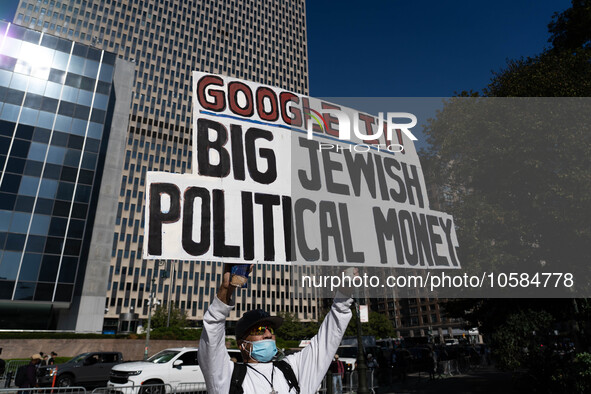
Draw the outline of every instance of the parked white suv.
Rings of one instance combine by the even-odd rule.
[[[129,362],[117,365],[111,369],[108,387],[115,391],[120,391],[125,394],[158,394],[169,393],[172,389],[176,392],[193,392],[206,389],[203,374],[199,366],[197,356],[198,348],[172,348],[163,350],[151,357],[147,361]],[[238,361],[243,361],[238,349],[228,349],[230,356]]]

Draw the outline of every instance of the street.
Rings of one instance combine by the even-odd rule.
[[[427,374],[423,373],[420,375],[416,373],[408,375],[406,382],[404,384],[398,380],[393,384],[387,387],[381,387],[376,390],[376,393],[454,393],[470,394],[501,393],[507,394],[520,392],[514,386],[511,373],[498,371],[493,367],[483,367],[464,374],[430,380]]]

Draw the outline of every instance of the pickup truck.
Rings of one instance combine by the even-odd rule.
[[[172,348],[163,350],[151,357],[145,361],[123,363],[112,368],[108,384],[108,388],[113,392],[119,391],[128,394],[162,394],[172,392],[193,392],[205,389],[205,380],[199,366],[197,357],[198,349],[189,347],[183,348]],[[235,361],[242,361],[241,352],[236,349],[228,349],[229,356]]]
[[[109,378],[111,368],[124,361],[121,352],[90,352],[78,355],[67,362],[62,364],[42,366],[38,367],[37,376],[39,386],[52,386],[61,387],[80,386],[89,387],[93,386],[98,387],[105,387]]]
[[[357,357],[358,349],[357,345],[343,345],[338,347],[337,352],[339,356],[340,361],[344,363],[345,369],[346,371],[350,371],[354,370],[357,361]]]

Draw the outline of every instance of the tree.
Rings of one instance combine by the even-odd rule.
[[[288,340],[292,340],[303,339],[303,326],[295,313],[283,312],[278,315],[284,319],[282,325],[278,328],[276,333],[278,337]]]
[[[391,321],[383,314],[371,311],[369,314],[367,323],[362,323],[362,336],[373,336],[378,339],[385,338],[389,338],[395,336],[395,331]],[[345,336],[357,336],[357,326],[354,318],[352,319],[349,324],[345,333]]]
[[[572,0],[572,7],[561,13],[555,13],[552,22],[548,25],[548,29],[551,34],[550,41],[555,49],[579,50],[581,48],[589,48],[591,45],[591,14],[591,1],[587,0]]]
[[[530,357],[536,357],[540,356],[539,352],[543,349],[544,345],[548,345],[548,334],[551,330],[551,326],[554,320],[550,313],[529,310],[511,314],[508,318],[495,332],[492,337],[492,344],[498,368],[513,370],[525,366]]]
[[[152,329],[167,327],[168,315],[168,307],[166,306],[158,305],[154,311],[152,317],[151,321],[151,325]],[[187,326],[187,317],[185,312],[173,304],[171,307],[170,323],[169,327],[178,327],[182,328]],[[144,326],[147,327],[147,321]]]
[[[495,73],[489,85],[479,94],[464,94],[449,101],[426,129],[431,147],[425,154],[423,165],[427,184],[438,184],[440,195],[446,194],[450,197],[441,209],[454,215],[460,246],[460,261],[469,262],[475,270],[490,272],[513,266],[518,272],[552,270],[559,273],[583,268],[576,287],[589,286],[587,260],[591,250],[591,175],[591,138],[587,132],[590,122],[588,101],[572,99],[538,100],[537,112],[520,111],[519,106],[526,101],[506,99],[496,100],[491,97],[591,97],[591,10],[589,0],[574,0],[572,8],[554,16],[549,26],[553,46],[537,56],[509,61],[504,69]],[[551,319],[564,322],[574,318],[589,321],[587,301],[579,303],[586,306],[575,316],[573,300],[491,299],[466,299],[451,301],[446,307],[448,314],[468,319],[501,344],[510,337],[519,344],[528,341],[527,324],[543,325]],[[515,356],[515,349],[500,345],[497,354],[509,367]],[[532,371],[544,369],[534,362],[548,361],[540,355],[524,366]],[[501,327],[498,322],[509,322]]]
[[[502,71],[493,73],[493,79],[484,92],[484,96],[496,97],[591,97],[591,82],[588,77],[591,72],[591,65],[589,61],[591,54],[591,49],[581,49],[577,52],[566,50],[553,50],[547,51],[537,56],[508,61],[507,67]]]
[[[591,13],[591,0],[572,0],[572,7],[561,13],[555,13],[548,27],[551,36],[548,41],[552,43],[552,47],[537,56],[508,61],[507,67],[499,73],[493,73],[492,81],[484,92],[485,96],[507,97],[591,97],[591,81],[589,77],[591,70]]]
[[[590,17],[588,1],[575,1],[571,9],[555,16],[550,28],[555,46],[535,57],[510,61],[505,69],[494,74],[482,97],[457,97],[448,101],[426,130],[431,147],[424,162],[426,184],[439,185],[439,195],[447,194],[453,198],[441,209],[454,215],[455,223],[459,228],[460,261],[469,262],[479,272],[516,266],[520,271],[540,271],[541,266],[560,272],[583,268],[591,249],[591,173],[591,136],[586,132],[591,120],[588,101],[571,99],[542,100],[490,99],[493,97],[591,97],[591,49],[583,48],[589,40],[582,38],[591,35],[589,25],[576,22]],[[586,271],[576,285],[586,285]],[[564,40],[578,44],[563,44]]]
[[[362,328],[365,336],[366,335],[374,336],[378,339],[385,338],[390,338],[395,335],[395,331],[391,321],[387,317],[386,315],[371,311],[369,314],[369,322],[362,324]]]
[[[440,194],[451,194],[450,203],[442,209],[452,214],[459,229],[460,261],[468,262],[479,272],[510,268],[514,272],[539,271],[542,266],[555,272],[570,272],[584,268],[591,244],[591,175],[588,170],[591,166],[591,135],[585,131],[591,120],[587,101],[569,100],[556,101],[525,99],[454,98],[448,101],[442,111],[426,130],[432,149],[424,166],[429,167],[426,172],[427,184],[440,185]]]
[[[284,318],[282,325],[277,330],[277,336],[286,340],[297,340],[308,339],[315,336],[324,317],[319,318],[319,322],[301,322],[295,313],[283,312],[278,315]]]

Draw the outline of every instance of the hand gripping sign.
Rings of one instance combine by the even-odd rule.
[[[354,110],[273,87],[208,73],[194,72],[193,174],[147,173],[144,257],[157,259],[212,260],[230,263],[259,263],[339,265],[346,263],[366,266],[428,268],[460,268],[456,250],[458,245],[452,216],[430,209],[420,163],[412,142],[410,128],[416,124],[415,115],[395,112],[386,115],[390,122]]]

